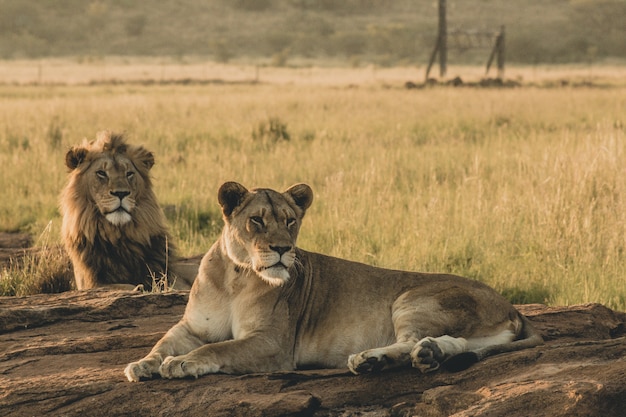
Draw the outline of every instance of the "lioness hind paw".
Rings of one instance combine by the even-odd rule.
[[[366,361],[362,363],[356,368],[359,373],[372,372],[378,372],[384,368],[386,362],[376,357],[369,357]]]
[[[375,372],[381,371],[388,363],[386,355],[376,356],[367,356],[363,354],[353,355],[349,356],[348,366],[351,371],[355,374],[359,374]]]
[[[445,357],[445,355],[435,340],[429,339],[424,339],[417,344],[416,347],[411,354],[412,362],[412,366],[420,370],[421,372],[426,373],[435,371],[439,369]]]
[[[419,362],[414,360],[413,359],[412,364],[413,367],[419,369],[423,373],[427,373],[435,371],[440,368],[440,362],[432,358],[420,358]]]

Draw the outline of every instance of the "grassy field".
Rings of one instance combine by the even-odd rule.
[[[218,235],[222,223],[215,193],[222,182],[233,179],[249,186],[264,186],[281,189],[299,181],[309,183],[317,194],[300,235],[301,248],[391,268],[455,273],[486,281],[515,302],[542,302],[555,305],[595,302],[626,311],[626,155],[624,129],[626,88],[561,88],[477,89],[440,87],[406,91],[401,84],[377,81],[354,86],[306,83],[151,85],[0,86],[0,190],[0,231],[23,230],[53,242],[59,239],[58,195],[66,180],[64,154],[68,147],[102,129],[125,131],[132,142],[143,144],[156,153],[157,163],[153,170],[155,191],[166,211],[183,256],[205,252]]]

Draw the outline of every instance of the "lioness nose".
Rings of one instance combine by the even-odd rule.
[[[270,246],[270,249],[276,252],[280,255],[282,256],[282,255],[290,250],[291,250],[291,246]]]
[[[127,191],[110,191],[110,194],[117,197],[121,200],[125,197],[131,194]]]

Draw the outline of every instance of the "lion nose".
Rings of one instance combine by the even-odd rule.
[[[117,197],[121,200],[127,196],[130,195],[130,192],[126,191],[111,191],[110,194]]]
[[[282,256],[282,255],[290,250],[291,250],[291,246],[270,246],[270,249],[276,252],[280,255]]]

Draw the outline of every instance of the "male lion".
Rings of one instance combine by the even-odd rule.
[[[130,382],[158,374],[165,378],[179,378],[219,372],[236,374],[318,367],[347,367],[356,374],[412,365],[424,372],[436,370],[443,364],[452,369],[460,369],[489,355],[536,346],[542,342],[541,336],[511,304],[489,287],[479,282],[447,274],[429,274],[383,269],[302,250],[295,246],[302,219],[313,198],[311,187],[303,184],[294,185],[283,193],[267,189],[248,190],[238,183],[228,182],[221,186],[218,195],[225,223],[222,236],[204,256],[183,317],[154,347],[146,357],[127,366],[124,372]]]
[[[127,144],[123,135],[105,131],[97,134],[96,140],[73,147],[66,153],[66,164],[70,171],[69,180],[61,196],[61,210],[63,215],[62,232],[63,242],[73,264],[76,287],[80,290],[103,286],[111,286],[119,288],[133,288],[139,284],[150,290],[153,282],[167,279],[179,289],[189,289],[191,285],[190,277],[172,270],[175,258],[173,245],[165,224],[165,219],[153,192],[149,171],[154,164],[154,155],[144,148]]]

